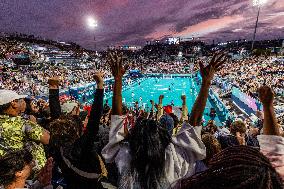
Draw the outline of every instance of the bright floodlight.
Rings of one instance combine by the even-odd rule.
[[[98,26],[97,21],[92,17],[88,17],[87,20],[87,25],[91,28],[93,29],[94,28]]]
[[[268,0],[253,0],[253,6],[260,6],[265,4]]]

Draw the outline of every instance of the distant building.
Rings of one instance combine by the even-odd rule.
[[[117,50],[132,51],[137,51],[142,49],[142,47],[140,46],[126,45],[122,45],[124,46],[109,46],[108,49],[111,50]]]

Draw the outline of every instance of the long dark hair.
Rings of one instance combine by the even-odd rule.
[[[25,165],[32,163],[33,158],[31,153],[26,150],[21,150],[17,151],[11,152],[7,154],[0,158],[0,185],[2,185],[6,186],[12,183],[16,178],[16,172],[21,171],[24,169]]]
[[[272,166],[268,159],[257,150],[251,147],[245,146],[235,146],[227,148],[214,156],[209,163],[209,169],[202,173],[198,174],[186,179],[181,182],[181,188],[184,189],[190,188],[207,189],[264,189],[279,189],[283,188],[282,182],[280,177]]]
[[[148,189],[161,189],[168,185],[164,170],[165,164],[165,150],[171,141],[171,137],[166,129],[162,128],[158,122],[154,120],[150,119],[139,119],[130,134],[129,139],[131,158],[131,175],[135,180],[135,184],[139,184],[139,188]]]

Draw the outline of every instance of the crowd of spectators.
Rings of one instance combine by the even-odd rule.
[[[283,106],[284,102],[284,91],[283,87],[284,83],[284,67],[283,63],[276,60],[272,57],[266,57],[263,56],[259,57],[250,57],[239,60],[235,60],[225,65],[223,69],[218,72],[215,82],[220,88],[220,95],[226,96],[227,94],[231,94],[233,87],[237,87],[239,89],[244,93],[249,96],[259,101],[258,92],[258,88],[263,85],[267,85],[273,88],[275,93],[276,97],[274,104],[276,108],[276,114],[281,125],[284,125],[284,110]]]
[[[2,74],[0,79],[1,83],[0,84],[0,88],[6,89],[10,89],[22,94],[27,94],[33,96],[39,96],[47,93],[48,89],[46,85],[47,79],[51,77],[60,77],[62,81],[61,86],[62,88],[67,90],[68,88],[73,87],[83,86],[89,83],[93,82],[92,76],[98,69],[72,69],[63,66],[61,67],[56,66],[51,68],[45,65],[45,66],[39,68],[33,67],[21,67],[16,71],[11,68],[6,67],[2,66]],[[106,78],[110,77],[109,71],[104,71]]]
[[[284,134],[275,112],[275,97],[280,98],[283,73],[279,63],[272,63],[269,59],[252,57],[245,59],[228,61],[226,54],[219,54],[197,59],[198,64],[187,62],[160,61],[156,63],[146,57],[140,58],[133,62],[133,58],[127,58],[116,52],[111,52],[101,58],[101,63],[95,63],[86,69],[72,68],[66,66],[52,66],[46,65],[22,66],[15,69],[3,63],[1,68],[0,101],[0,188],[10,189],[19,188],[101,188],[146,189],[189,188],[211,189],[209,188],[226,189],[237,188],[252,189],[264,188],[279,189],[284,188]],[[125,83],[124,76],[129,69],[139,69],[144,73],[191,73],[198,70],[202,79],[199,84],[201,89],[190,112],[187,107],[187,96],[181,96],[182,105],[180,115],[175,115],[172,106],[163,104],[164,95],[160,95],[158,99],[152,99],[150,111],[146,111],[137,104],[132,107],[126,107],[122,102],[122,91]],[[259,99],[263,107],[263,116],[255,126],[248,120],[231,119],[223,126],[216,127],[213,115],[211,120],[202,127],[202,119],[213,78],[218,82],[228,81],[232,85],[237,86],[243,91]],[[93,104],[85,109],[74,99],[62,102],[59,93],[69,87],[86,84],[94,81],[97,85],[93,95]],[[105,79],[113,77],[112,95],[112,107],[103,102],[106,86]],[[34,99],[33,96],[48,93],[48,101],[43,99]],[[1,59],[9,60],[6,54]]]
[[[261,85],[265,84],[270,86],[273,88],[277,95],[284,97],[284,91],[283,87],[284,81],[284,66],[282,62],[272,61],[271,57],[268,58],[264,57],[249,57],[247,58],[233,61],[225,65],[223,69],[218,73],[218,77],[222,80],[227,81],[233,86],[236,86],[242,89],[242,91],[251,95],[251,96],[255,96],[257,90]]]

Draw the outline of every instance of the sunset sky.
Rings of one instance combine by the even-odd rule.
[[[125,44],[136,45],[144,45],[147,40],[162,39],[166,37],[173,36],[186,38],[193,37],[200,37],[209,42],[213,40],[218,41],[232,40],[242,38],[251,39],[257,14],[257,7],[252,7],[252,0],[0,0],[0,32],[18,32],[37,35],[51,39],[76,42],[86,48],[94,48],[94,35],[97,42],[97,46],[101,48],[111,45],[121,45]],[[268,0],[267,4],[261,8],[257,39],[265,39],[284,38],[284,0]],[[98,27],[93,30],[86,26],[86,20],[90,15],[98,20]]]

